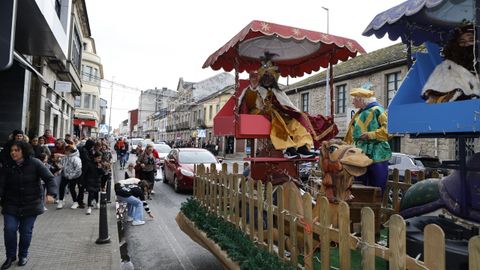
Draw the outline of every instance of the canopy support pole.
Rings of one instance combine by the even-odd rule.
[[[333,122],[334,118],[334,103],[335,103],[333,87],[333,66],[331,63],[329,66],[329,76],[328,81],[329,79],[330,103],[330,111],[332,119]]]

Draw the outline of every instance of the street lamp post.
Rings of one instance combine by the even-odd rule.
[[[330,78],[330,63],[329,61],[327,68],[326,76],[325,101],[325,115],[329,115],[329,114],[333,117],[334,113],[333,110],[333,86],[331,85]],[[329,34],[329,9],[326,7],[320,7],[327,12],[327,34]]]
[[[112,77],[112,80],[110,90],[110,103],[109,114],[108,131],[108,135],[111,136],[113,130],[111,126],[112,108],[113,98],[113,94],[114,78],[116,77]]]

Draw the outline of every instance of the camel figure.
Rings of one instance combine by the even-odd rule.
[[[338,203],[341,201],[350,201],[353,197],[350,190],[354,176],[360,176],[366,172],[367,168],[373,161],[364,154],[361,149],[355,147],[347,144],[339,140],[330,140],[322,142],[321,153],[321,163],[323,174],[323,178],[320,190],[330,201],[330,221],[334,227],[338,227]],[[304,213],[302,206],[302,198],[301,191],[291,180],[283,185],[284,189],[285,207],[291,214],[295,214],[302,217]],[[303,249],[303,230],[297,230],[297,236],[298,248]],[[289,200],[296,200],[295,208],[290,208]],[[317,204],[313,208],[313,213],[318,213]],[[287,248],[291,247],[290,241],[287,237]],[[313,219],[318,221],[319,217],[314,214]]]

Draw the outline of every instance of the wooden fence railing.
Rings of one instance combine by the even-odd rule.
[[[197,167],[193,195],[203,206],[216,215],[233,224],[248,235],[252,241],[257,242],[259,246],[278,256],[293,265],[307,269],[313,269],[313,259],[320,261],[322,269],[330,269],[330,258],[331,242],[337,243],[339,253],[338,257],[340,269],[351,269],[351,250],[356,250],[360,252],[362,269],[375,269],[375,257],[381,258],[389,262],[389,269],[431,269],[440,270],[445,269],[445,241],[444,233],[438,225],[430,224],[425,227],[424,258],[423,262],[411,257],[406,254],[406,224],[402,217],[397,214],[391,214],[388,224],[389,248],[375,242],[375,217],[373,211],[367,207],[363,208],[361,214],[361,236],[357,237],[350,232],[350,212],[348,203],[342,202],[338,205],[338,229],[332,226],[330,220],[330,205],[326,197],[317,197],[315,202],[321,206],[314,209],[320,209],[315,213],[312,204],[312,197],[308,192],[303,195],[304,216],[297,216],[285,209],[295,209],[294,201],[287,202],[284,197],[282,186],[272,187],[271,183],[264,184],[260,181],[246,180],[244,176],[238,173],[238,165],[233,163],[233,173],[228,175],[226,163],[222,165],[222,170],[218,172],[213,163],[209,170],[202,165]],[[470,269],[480,269],[480,236],[476,236],[469,240],[469,257]],[[303,257],[303,264],[299,264],[298,257]],[[314,253],[317,249],[321,250],[319,256]]]

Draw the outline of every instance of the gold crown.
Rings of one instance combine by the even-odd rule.
[[[277,81],[280,76],[280,72],[278,72],[278,67],[273,65],[272,61],[268,60],[267,62],[262,64],[262,65],[258,70],[258,74],[261,77],[266,74],[268,74],[272,75]]]

